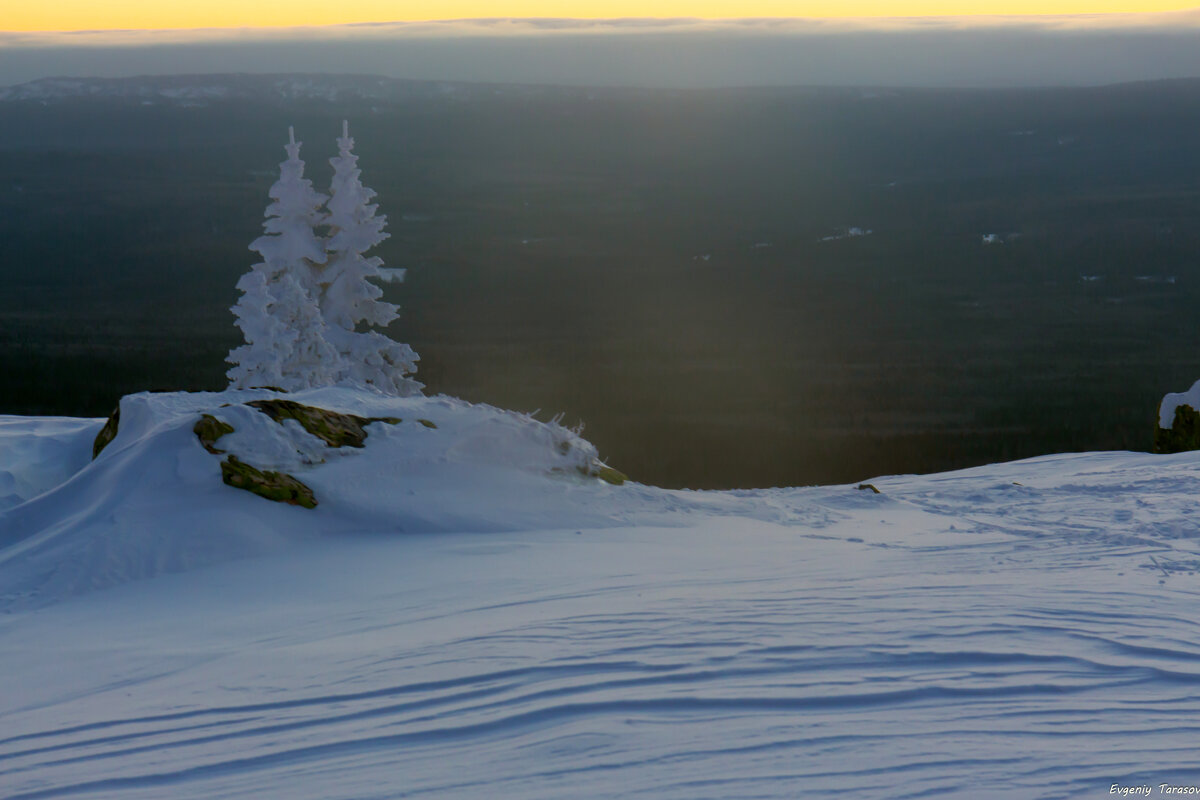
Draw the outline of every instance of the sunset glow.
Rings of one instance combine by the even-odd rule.
[[[390,0],[363,0],[338,5],[321,0],[258,0],[252,3],[232,0],[214,0],[204,3],[173,4],[157,0],[111,0],[105,4],[89,0],[59,0],[53,3],[19,5],[0,14],[0,31],[52,31],[315,26],[352,23],[512,17],[547,17],[593,19],[636,17],[686,17],[710,19],[758,17],[856,17],[1136,13],[1182,10],[1195,4],[1163,0],[1007,0],[748,0],[736,4],[727,0],[578,0],[569,3],[562,0],[416,0],[407,3]]]

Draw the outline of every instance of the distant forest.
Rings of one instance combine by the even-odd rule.
[[[245,93],[187,102],[157,94],[0,100],[0,413],[101,416],[124,394],[146,389],[224,389],[225,354],[241,340],[230,313],[283,151],[292,124],[316,188],[325,189],[342,119],[350,119],[365,183],[375,189],[392,237],[376,250],[389,267],[408,268],[407,282],[384,289],[403,310],[388,334],[415,347],[427,391],[581,422],[603,456],[637,481],[675,487],[725,488],[857,481],[881,474],[934,471],[1068,450],[1149,449],[1159,399],[1200,379],[1200,81],[1059,90],[752,89],[680,91],[407,84],[393,95],[280,96],[244,77]]]

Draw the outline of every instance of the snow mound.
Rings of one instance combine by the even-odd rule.
[[[121,399],[117,436],[90,463],[91,444],[102,421],[0,418],[0,604],[43,602],[125,582],[235,559],[279,552],[306,540],[335,534],[497,530],[611,524],[611,496],[624,490],[599,478],[613,475],[598,460],[595,448],[569,429],[524,415],[445,397],[394,398],[366,391],[335,387],[288,393],[265,390],[230,390],[219,393],[141,393]],[[232,458],[259,471],[286,473],[310,488],[318,505],[311,509],[271,501],[225,484],[222,465]],[[333,446],[292,418],[276,419],[263,410],[282,402],[364,418],[362,446]],[[195,427],[206,415],[233,432],[203,442]]]

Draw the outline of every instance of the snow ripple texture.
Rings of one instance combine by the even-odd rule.
[[[1194,454],[1165,457],[1119,453],[1052,457],[944,475],[877,479],[878,495],[849,486],[733,493],[666,492],[632,485],[625,526],[391,536],[354,529],[276,554],[120,586],[0,620],[0,795],[10,798],[508,798],[793,798],[815,794],[864,798],[1068,798],[1107,795],[1112,785],[1200,784],[1200,633],[1196,615],[1200,462]]]

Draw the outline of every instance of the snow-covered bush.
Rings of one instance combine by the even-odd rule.
[[[290,391],[336,384],[367,386],[398,397],[419,394],[422,386],[410,377],[418,358],[411,348],[377,331],[358,331],[358,326],[386,325],[397,317],[397,306],[381,301],[382,291],[368,279],[396,280],[404,271],[383,269],[381,259],[363,254],[388,236],[382,230],[387,218],[375,214],[377,207],[369,202],[376,194],[362,185],[345,123],[337,157],[331,160],[335,170],[331,198],[316,192],[304,174],[304,163],[299,157],[300,146],[291,129],[279,180],[271,187],[265,233],[249,246],[264,258],[237,282],[242,295],[232,309],[246,341],[226,358],[233,366],[227,373],[232,387],[274,386]],[[328,225],[328,236],[319,235],[317,227]],[[329,214],[321,209],[328,200]]]
[[[1154,451],[1160,453],[1174,453],[1200,449],[1200,402],[1200,381],[1197,381],[1187,392],[1165,394],[1160,404],[1158,425],[1155,430],[1154,441]]]

